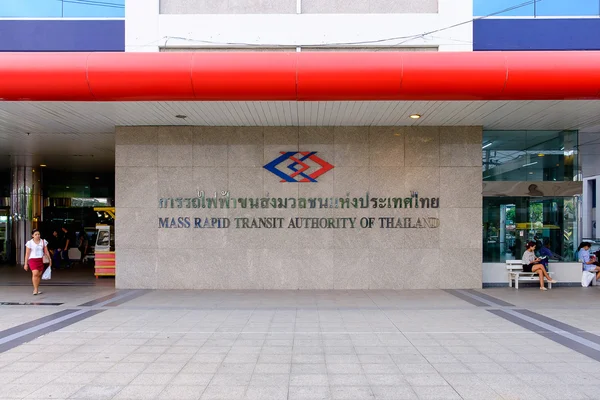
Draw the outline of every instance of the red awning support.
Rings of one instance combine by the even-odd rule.
[[[248,101],[407,100],[567,100],[600,99],[600,52],[583,51],[579,52],[474,52],[464,53],[442,52],[437,53],[389,52],[225,52],[167,53],[0,53],[0,100],[11,101]]]

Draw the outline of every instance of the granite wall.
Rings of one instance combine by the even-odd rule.
[[[419,288],[480,288],[482,281],[481,240],[482,206],[481,149],[482,131],[479,127],[119,127],[116,132],[116,226],[117,288],[204,289],[386,289]],[[440,208],[270,208],[265,209],[235,208],[159,208],[159,198],[198,197],[198,190],[210,195],[227,191],[232,198],[320,198],[373,197],[409,197],[414,190],[421,197],[439,198]],[[316,183],[286,183],[263,166],[287,151],[310,151],[333,165],[333,169],[318,177]],[[340,218],[355,219],[355,228],[290,228],[289,220],[296,217]],[[439,227],[411,228],[381,228],[379,217],[392,217],[404,225],[408,216],[415,226],[418,217],[439,218]],[[282,228],[236,228],[241,218],[251,219],[260,217],[282,218]],[[195,218],[217,218],[227,218],[232,223],[229,228],[194,228]],[[176,227],[169,218],[190,217],[191,227]],[[360,219],[375,218],[373,228],[360,228]]]

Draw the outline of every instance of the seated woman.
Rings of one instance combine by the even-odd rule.
[[[527,248],[522,257],[523,268],[523,272],[533,272],[539,275],[540,286],[540,290],[548,290],[544,285],[544,277],[551,283],[556,283],[556,281],[551,278],[546,271],[544,267],[541,263],[540,259],[536,258],[534,251],[536,247],[536,242],[532,241],[527,243]]]
[[[591,247],[591,243],[587,242],[582,242],[578,248],[578,256],[579,260],[583,263],[582,266],[584,271],[592,272],[596,272],[596,279],[600,281],[600,267],[596,265],[597,260],[595,256],[590,256],[589,251]]]

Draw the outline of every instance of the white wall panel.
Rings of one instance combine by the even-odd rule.
[[[439,0],[438,13],[338,14],[201,14],[159,14],[159,0],[128,0],[126,4],[126,51],[157,51],[161,48],[184,48],[189,49],[255,46],[264,47],[285,46],[322,46],[338,48],[345,43],[359,48],[396,46],[409,48],[420,47],[438,48],[442,51],[472,51],[472,0]],[[406,8],[411,4],[421,10],[424,4],[432,1],[412,0]]]

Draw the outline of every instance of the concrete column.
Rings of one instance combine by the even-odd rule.
[[[28,167],[17,166],[12,168],[11,175],[11,211],[12,233],[12,238],[16,251],[16,260],[17,264],[23,264],[25,253],[25,242],[30,239],[33,219],[34,191],[34,182],[32,168]]]

